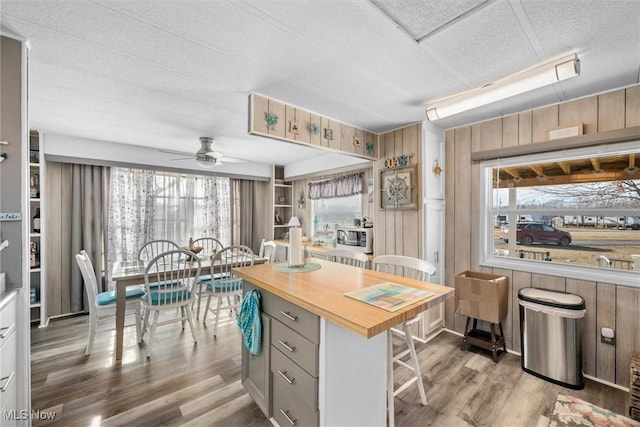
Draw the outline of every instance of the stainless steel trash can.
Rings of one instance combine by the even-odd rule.
[[[584,389],[584,380],[582,370],[582,332],[585,309],[584,299],[579,295],[537,288],[522,288],[518,294],[520,315],[521,361],[523,370],[536,376],[573,389]]]

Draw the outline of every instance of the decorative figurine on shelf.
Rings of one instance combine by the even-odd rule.
[[[277,225],[282,225],[283,223],[283,221],[279,213],[276,209],[274,219],[274,224]]]

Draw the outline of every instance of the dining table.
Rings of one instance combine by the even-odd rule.
[[[122,361],[124,328],[125,320],[126,288],[132,286],[138,286],[145,283],[145,270],[147,266],[147,261],[137,260],[135,261],[119,261],[114,263],[112,271],[112,279],[115,283],[116,297],[116,338],[114,356],[114,365],[120,365]],[[224,259],[214,265],[210,255],[198,255],[201,265],[200,275],[215,274],[219,272],[224,263]],[[268,261],[266,258],[254,256],[253,261],[254,265],[258,264],[262,264]],[[184,265],[176,264],[174,269],[177,270],[184,267]]]

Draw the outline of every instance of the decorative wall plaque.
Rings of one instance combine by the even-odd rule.
[[[380,174],[381,204],[381,209],[417,209],[417,188],[415,184],[415,166],[410,167],[390,169],[381,169]]]

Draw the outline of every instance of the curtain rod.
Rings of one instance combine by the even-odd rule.
[[[318,180],[311,181],[307,182],[310,184],[314,184],[318,183],[325,182],[338,179],[347,177],[349,176],[364,175],[364,172],[355,172],[357,173],[346,174],[344,175],[331,178],[326,178]]]

